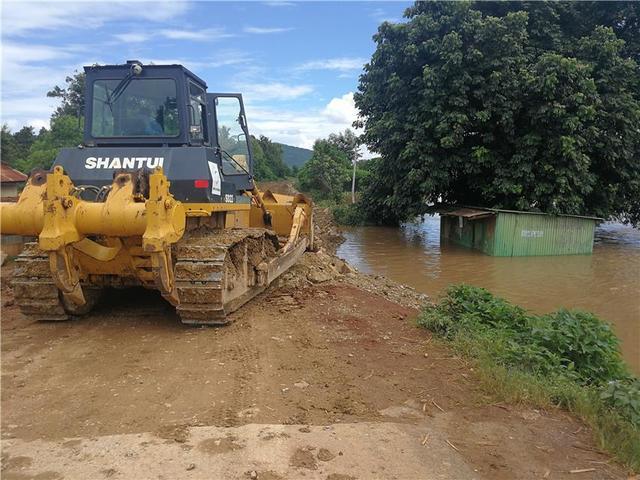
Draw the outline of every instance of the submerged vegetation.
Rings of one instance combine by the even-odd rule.
[[[594,315],[586,312],[562,310],[546,315],[534,315],[480,288],[462,285],[456,285],[449,288],[443,299],[436,305],[425,308],[418,320],[419,324],[445,340],[457,351],[476,360],[480,369],[480,377],[486,388],[504,401],[528,403],[543,406],[561,406],[576,414],[592,427],[600,445],[635,470],[640,470],[640,379],[632,375],[621,357],[618,340],[608,325]]]

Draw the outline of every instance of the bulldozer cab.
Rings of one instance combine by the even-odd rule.
[[[118,166],[139,168],[170,167],[177,172],[175,186],[183,190],[191,186],[181,182],[182,177],[191,175],[194,180],[203,180],[197,185],[215,184],[206,200],[196,192],[191,196],[201,201],[215,201],[222,194],[221,190],[238,192],[253,189],[253,163],[247,122],[241,94],[227,93],[206,93],[207,85],[203,80],[181,65],[143,65],[137,61],[130,61],[123,65],[85,67],[86,77],[84,147],[101,151],[104,155],[92,155],[96,160],[84,166],[90,169],[116,170]],[[196,172],[189,168],[196,152],[207,151],[198,155],[216,166],[209,166],[209,179],[203,178],[202,169]],[[145,162],[132,161],[129,152],[144,152],[140,157],[151,159]],[[128,165],[123,165],[104,159],[129,158]],[[161,163],[155,158],[164,158]],[[62,164],[68,171],[70,166]],[[192,181],[191,188],[196,188]],[[221,189],[223,183],[228,185]]]
[[[206,83],[180,65],[143,65],[135,61],[123,65],[86,67],[85,141],[77,147],[61,149],[50,172],[33,171],[17,203],[0,203],[0,233],[38,237],[38,243],[30,244],[21,255],[14,285],[16,301],[25,315],[36,320],[63,320],[89,312],[105,287],[141,286],[156,289],[175,307],[183,323],[193,325],[217,325],[229,322],[227,316],[263,290],[298,260],[306,249],[313,249],[313,215],[311,201],[303,195],[287,196],[260,191],[253,183],[253,165],[247,124],[241,94],[206,93]]]

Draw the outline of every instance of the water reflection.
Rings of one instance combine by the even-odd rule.
[[[426,217],[424,221],[405,225],[401,228],[369,227],[345,228],[346,240],[337,253],[362,271],[384,275],[436,297],[451,283],[465,283],[480,286],[538,313],[545,313],[563,306],[591,311],[613,324],[616,331],[623,341],[623,353],[636,372],[640,372],[640,231],[617,223],[605,223],[597,228],[593,255],[533,257],[491,257],[476,251],[446,243],[439,243],[439,217]]]

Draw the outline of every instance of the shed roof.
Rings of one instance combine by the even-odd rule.
[[[585,216],[566,214],[551,214],[540,212],[519,211],[515,210],[491,208],[479,207],[463,207],[454,210],[442,212],[439,215],[446,216],[457,216],[466,218],[473,220],[483,218],[500,213],[526,214],[535,215],[544,215],[551,216],[570,217],[588,219],[598,221],[604,221],[603,218],[592,216]]]
[[[0,162],[0,182],[5,183],[21,183],[26,181],[28,177],[23,173],[17,170],[2,162]]]
[[[445,216],[451,216],[462,217],[470,219],[470,220],[482,218],[495,215],[495,212],[490,211],[486,209],[467,208],[465,207],[450,211],[442,212],[441,211],[440,215]]]

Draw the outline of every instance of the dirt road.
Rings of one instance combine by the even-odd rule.
[[[607,464],[609,459],[595,449],[586,428],[565,414],[491,403],[477,388],[474,373],[465,362],[431,341],[428,333],[414,326],[416,311],[355,287],[354,275],[333,281],[296,284],[291,278],[232,315],[236,323],[224,328],[185,328],[157,293],[141,290],[113,291],[89,317],[64,323],[29,323],[11,304],[10,290],[3,289],[2,331],[2,479],[170,478],[347,479],[353,478],[450,479],[579,478],[570,470],[595,469],[578,475],[580,479],[626,478],[622,469]],[[2,269],[5,280],[11,273],[11,266]]]

